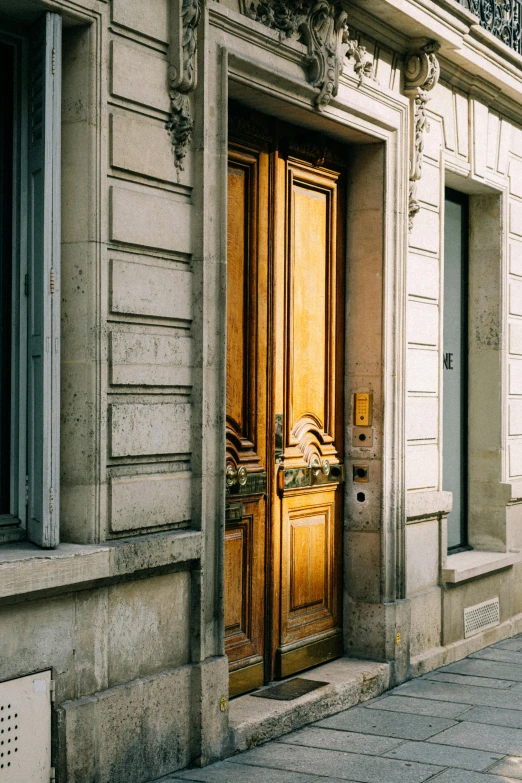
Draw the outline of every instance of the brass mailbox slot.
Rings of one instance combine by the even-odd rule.
[[[369,465],[353,465],[353,482],[369,482]]]

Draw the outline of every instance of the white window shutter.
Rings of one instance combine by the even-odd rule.
[[[54,13],[48,13],[33,27],[30,45],[29,104],[28,271],[28,490],[28,536],[32,542],[46,548],[56,547],[59,542],[59,443],[60,298],[60,137],[61,115],[61,17]]]

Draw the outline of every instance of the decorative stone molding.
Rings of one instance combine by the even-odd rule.
[[[255,0],[241,0],[242,12],[251,18],[279,32],[282,38],[289,38],[301,41],[307,46],[305,65],[308,75],[308,81],[320,90],[315,99],[316,106],[321,109],[327,106],[333,96],[337,95],[340,76],[345,56],[353,57],[355,61],[355,72],[359,75],[360,81],[371,73],[372,65],[367,59],[366,50],[350,37],[345,6],[346,2],[342,0]]]
[[[361,83],[365,77],[376,81],[373,62],[365,47],[360,45],[355,38],[350,38],[347,51],[346,56],[354,59],[354,70],[359,79],[359,83]]]
[[[183,170],[183,160],[192,137],[193,127],[189,97],[189,93],[195,89],[197,82],[196,50],[197,46],[197,28],[201,15],[201,0],[171,0],[170,13],[169,67],[168,71],[169,93],[171,107],[169,119],[166,126],[170,134],[175,156],[175,165],[178,170]]]
[[[417,184],[422,175],[424,136],[429,130],[426,108],[429,98],[429,92],[434,88],[438,81],[440,73],[440,68],[436,53],[440,47],[437,42],[429,42],[416,51],[410,52],[406,57],[405,66],[405,95],[409,97],[411,109],[410,138],[410,153],[411,157],[409,193],[409,207],[408,211],[410,232],[413,226],[413,219],[420,209],[420,205],[417,198]]]
[[[305,0],[269,0],[241,0],[241,9],[243,13],[252,19],[261,23],[268,27],[277,31],[285,38],[291,38],[296,40],[300,38],[300,29],[306,18]]]

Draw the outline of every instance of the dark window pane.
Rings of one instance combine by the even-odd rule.
[[[443,489],[453,493],[453,508],[448,517],[448,549],[453,550],[467,546],[467,425],[468,331],[468,201],[465,195],[447,189],[445,202],[444,291],[443,364]]]
[[[10,513],[11,431],[11,356],[12,334],[12,187],[13,161],[13,49],[0,43],[0,72],[2,76],[0,83],[0,264],[0,514]]]

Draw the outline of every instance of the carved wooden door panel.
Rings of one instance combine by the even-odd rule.
[[[343,330],[344,289],[343,284],[343,191],[341,171],[294,154],[291,129],[264,118],[261,142],[254,137],[249,122],[240,123],[242,142],[234,141],[229,147],[227,265],[227,484],[225,550],[225,643],[230,665],[230,695],[235,695],[342,654],[341,623],[342,478]],[[272,136],[267,128],[269,121],[276,127]]]
[[[225,643],[230,665],[230,695],[250,690],[264,682],[265,628],[265,571],[267,428],[266,416],[267,394],[267,293],[268,203],[267,199],[268,155],[258,150],[231,148],[229,156],[228,180],[227,293],[227,354],[226,477],[227,491],[225,545]]]
[[[273,557],[281,570],[274,581],[280,586],[274,613],[275,676],[282,677],[340,655],[342,651],[341,618],[342,482],[343,478],[342,451],[343,282],[342,193],[339,173],[288,156],[277,160],[279,191],[277,223],[280,235],[276,257],[276,317],[279,325],[275,350],[276,373],[275,405],[281,422],[281,441],[277,458],[277,491],[273,499],[272,521],[276,546]]]

